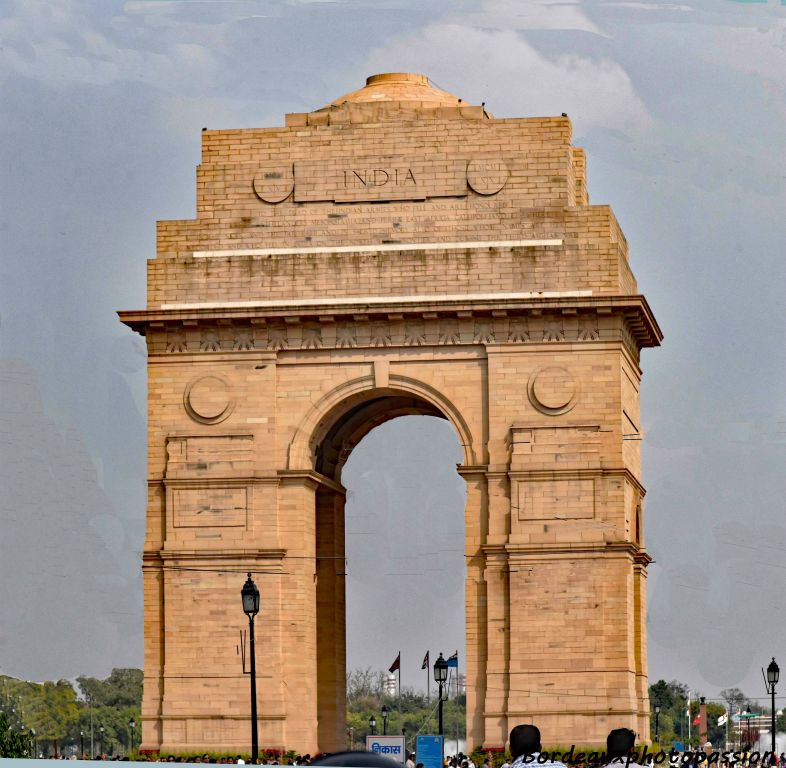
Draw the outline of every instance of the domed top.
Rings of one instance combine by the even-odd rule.
[[[459,98],[432,86],[425,75],[408,73],[384,73],[373,75],[367,78],[365,87],[349,93],[333,101],[329,106],[339,106],[347,102],[359,103],[390,102],[418,102],[424,105],[437,107],[446,106],[455,107],[460,104]]]

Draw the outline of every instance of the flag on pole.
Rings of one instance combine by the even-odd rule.
[[[447,660],[447,664],[448,668],[454,668],[458,669],[458,655],[456,650],[453,655]]]
[[[392,673],[398,670],[400,670],[400,651],[392,664],[389,668],[389,672]]]
[[[430,668],[429,667],[430,662],[429,657],[429,651],[427,651],[424,658],[421,668],[422,670]]]
[[[718,726],[722,726],[726,724],[728,718],[728,714],[724,712],[725,713],[720,716],[719,716],[717,720],[717,724]]]
[[[700,715],[698,715],[694,718],[693,723],[693,725],[700,725],[701,719]]]
[[[690,698],[690,694],[689,693],[687,700],[686,716],[690,717],[690,706],[691,702]]]

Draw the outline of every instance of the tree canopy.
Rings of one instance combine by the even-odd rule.
[[[348,746],[361,747],[370,733],[369,719],[373,713],[377,721],[376,732],[382,734],[384,726],[381,714],[383,705],[388,707],[387,734],[397,734],[406,733],[408,748],[414,748],[414,739],[417,734],[437,733],[437,699],[434,690],[429,700],[423,693],[407,687],[402,688],[401,696],[390,696],[385,693],[386,672],[367,669],[351,670],[347,676],[347,714]],[[443,702],[443,722],[446,741],[466,738],[466,697],[462,694]]]
[[[81,676],[76,679],[82,693],[87,702],[93,706],[102,707],[127,707],[141,704],[143,684],[143,674],[142,670],[130,668],[114,668],[108,678],[102,680],[92,677]]]
[[[4,712],[0,711],[0,758],[20,758],[29,756],[29,740],[25,738],[22,732],[13,729],[8,718]]]
[[[132,730],[129,725],[132,720],[138,725],[140,719],[143,673],[137,669],[115,669],[105,680],[89,677],[77,677],[81,700],[70,682],[63,680],[39,684],[0,676],[0,697],[5,703],[4,726],[6,733],[3,749],[9,750],[15,738],[27,750],[34,741],[40,753],[58,756],[64,743],[77,750],[83,747],[86,754],[91,752],[91,732],[93,754],[100,752],[112,754],[118,751],[126,752],[131,748]]]

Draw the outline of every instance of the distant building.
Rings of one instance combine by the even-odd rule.
[[[398,690],[397,677],[395,673],[389,673],[386,679],[384,689],[386,694],[390,696],[397,696]]]

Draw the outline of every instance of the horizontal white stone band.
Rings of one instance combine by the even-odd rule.
[[[427,294],[402,296],[349,297],[272,300],[163,304],[160,310],[194,310],[203,309],[210,310],[259,308],[302,307],[329,306],[369,306],[391,304],[422,303],[427,304],[484,301],[498,301],[524,299],[577,298],[592,296],[592,290],[579,290],[577,291],[556,291],[472,294],[432,295]]]
[[[324,247],[307,247],[198,251],[193,252],[193,258],[213,258],[239,256],[256,256],[328,254],[345,253],[378,252],[434,250],[477,248],[502,248],[548,246],[562,246],[563,239],[538,239],[530,240],[480,241],[413,243],[391,243],[372,245],[359,245]]]

